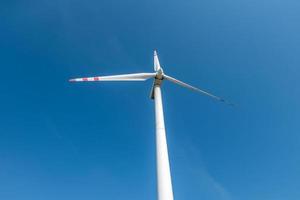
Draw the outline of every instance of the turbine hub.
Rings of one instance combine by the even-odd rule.
[[[164,73],[162,68],[161,68],[157,70],[156,77],[155,78],[160,80],[164,79],[163,78]]]

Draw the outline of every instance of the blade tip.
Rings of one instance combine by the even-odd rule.
[[[224,99],[221,98],[219,99],[221,102],[233,107],[235,106],[235,104],[227,101]]]
[[[75,82],[77,80],[73,79],[69,79],[69,82]]]

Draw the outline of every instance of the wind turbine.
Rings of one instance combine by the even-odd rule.
[[[232,105],[228,103],[223,99],[207,92],[203,90],[192,86],[165,74],[159,62],[158,56],[156,51],[154,51],[154,73],[144,73],[124,74],[120,75],[104,76],[90,77],[70,79],[69,82],[82,82],[89,81],[87,82],[100,81],[144,81],[150,79],[154,79],[153,84],[150,95],[150,99],[154,99],[155,105],[156,131],[156,151],[157,179],[157,186],[158,200],[173,200],[173,194],[171,177],[169,161],[165,128],[164,120],[162,99],[161,92],[161,85],[164,80],[166,80],[184,87],[195,91],[219,101],[223,102],[227,104]]]

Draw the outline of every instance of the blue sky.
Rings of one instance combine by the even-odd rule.
[[[71,84],[66,80],[75,77],[137,72],[151,72],[153,68],[153,49],[157,49],[164,71],[170,75],[219,95],[237,104],[234,108],[222,104],[169,83],[163,85],[165,116],[175,199],[244,200],[295,200],[300,198],[300,133],[299,81],[300,67],[300,2],[295,0],[194,1],[145,1],[141,0],[119,1],[105,1],[32,0],[28,1],[0,1],[0,66],[1,71],[0,100],[0,199],[13,200],[113,199],[144,200],[156,198],[154,118],[153,102],[148,97],[152,83],[93,83]]]

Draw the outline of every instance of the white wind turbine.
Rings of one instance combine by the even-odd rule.
[[[165,127],[164,120],[162,99],[161,92],[161,85],[164,80],[167,80],[179,85],[203,94],[210,97],[227,104],[232,106],[223,99],[207,92],[187,84],[168,75],[164,74],[163,70],[160,65],[157,53],[158,52],[154,51],[154,73],[140,73],[117,75],[107,76],[103,76],[80,78],[70,79],[71,82],[82,82],[86,81],[90,82],[95,81],[144,81],[153,78],[154,80],[150,96],[155,102],[156,131],[156,145],[157,185],[158,200],[173,200],[173,194],[171,178],[169,161],[167,145]]]

